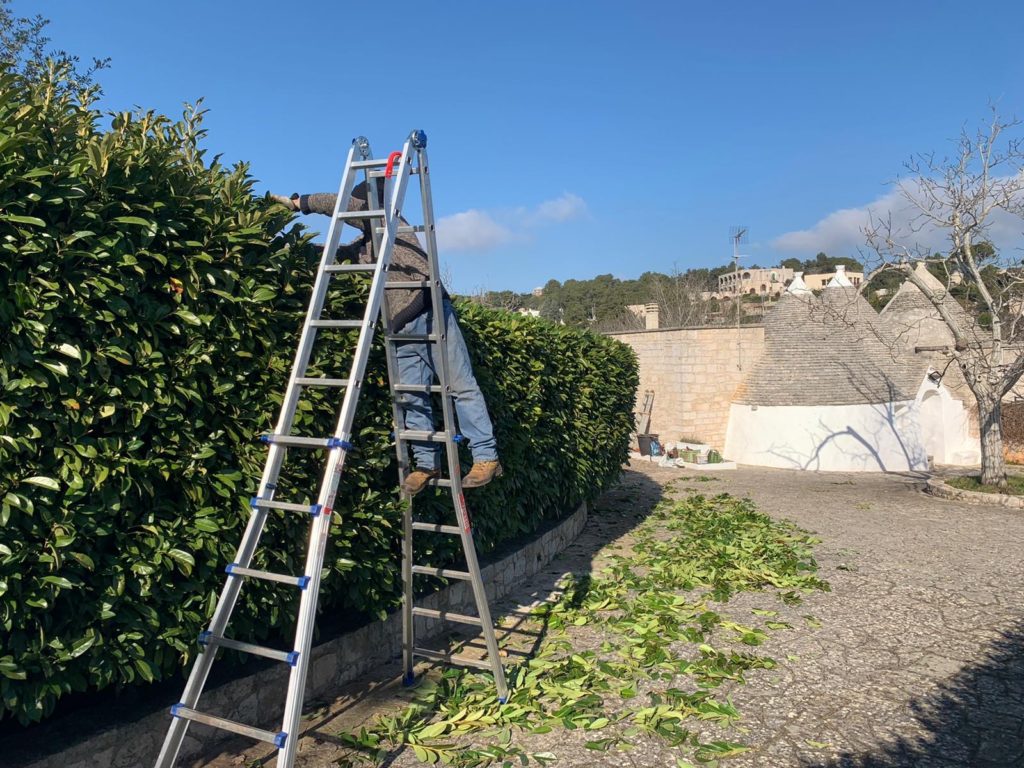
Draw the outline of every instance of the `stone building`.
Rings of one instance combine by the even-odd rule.
[[[807,287],[812,290],[820,290],[825,288],[833,280],[846,280],[854,287],[859,288],[863,280],[863,272],[847,272],[845,266],[839,265],[835,271],[824,273],[803,274],[803,280]]]
[[[865,471],[921,469],[929,462],[966,465],[979,463],[980,449],[973,398],[947,351],[953,340],[934,307],[912,283],[905,283],[881,314],[874,312],[841,268],[820,295],[815,295],[798,273],[781,299],[767,310],[764,325],[646,330],[610,334],[633,347],[640,365],[640,391],[655,391],[650,430],[666,441],[691,440],[724,449],[725,457],[744,463],[826,470]],[[950,297],[951,309],[975,329],[965,311]]]
[[[892,335],[903,356],[916,362],[918,367],[927,373],[919,394],[919,403],[924,441],[929,454],[938,464],[975,464],[980,462],[979,431],[973,397],[958,366],[952,364],[949,352],[954,344],[953,334],[932,302],[910,281],[906,280],[880,313],[880,318]],[[956,300],[948,295],[943,284],[928,271],[922,263],[915,268],[915,274],[931,290],[941,297],[943,305],[967,336],[983,343],[985,335]]]
[[[724,455],[740,463],[800,469],[852,471],[907,471],[927,468],[927,455],[914,401],[924,373],[893,351],[891,339],[876,313],[840,271],[820,296],[815,296],[798,275],[780,302],[765,317],[765,350],[732,397]]]
[[[794,269],[781,267],[757,268],[739,270],[719,276],[719,283],[716,298],[734,296],[738,293],[749,295],[780,295],[794,276]]]

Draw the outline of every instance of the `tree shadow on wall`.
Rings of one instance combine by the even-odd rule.
[[[866,422],[859,428],[848,423],[838,427],[820,417],[815,430],[804,429],[809,443],[815,446],[809,451],[805,448],[797,449],[787,442],[772,445],[767,452],[793,465],[795,469],[820,470],[822,461],[822,454],[828,451],[848,457],[850,466],[859,465],[863,471],[903,472],[927,469],[927,458],[924,449],[906,423],[901,424],[906,406],[905,381],[902,389],[888,373],[870,367],[860,368],[843,362],[838,365],[847,383],[859,395],[859,408],[870,408],[875,417],[873,426]]]
[[[1024,766],[1024,620],[1020,622],[1000,632],[978,661],[968,664],[929,695],[912,698],[908,705],[918,724],[918,732],[912,735],[902,735],[867,752],[846,752],[828,761],[806,760],[802,764],[808,768],[894,768],[907,766],[997,768]]]

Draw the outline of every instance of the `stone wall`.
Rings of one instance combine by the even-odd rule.
[[[147,702],[146,710],[158,705],[156,712],[139,712],[130,716],[93,709],[37,726],[21,735],[0,739],[0,765],[4,768],[146,768],[154,764],[171,719],[167,711],[176,698],[161,702]],[[401,617],[397,611],[386,618],[313,647],[305,700],[329,697],[341,687],[401,653]],[[201,700],[201,709],[241,722],[276,731],[280,726],[289,669],[283,665],[276,665],[207,690]],[[588,517],[586,505],[581,505],[572,515],[508,555],[480,569],[490,603],[508,594],[520,583],[541,570],[582,532]],[[232,734],[201,727],[201,734],[193,723],[185,739],[177,765],[192,768],[207,764],[202,755],[228,739],[235,738]],[[460,581],[418,602],[422,607],[476,615],[471,585]],[[416,632],[418,641],[443,633],[446,625],[417,618]]]
[[[659,435],[660,441],[676,441],[682,438],[700,440],[722,450],[724,445],[732,397],[745,374],[760,356],[764,348],[764,328],[759,326],[730,327],[666,329],[608,334],[632,347],[638,357],[640,380],[637,409],[642,402],[643,392],[650,389],[655,391],[650,431]]]

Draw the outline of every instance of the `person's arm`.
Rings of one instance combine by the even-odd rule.
[[[335,208],[337,196],[335,193],[315,193],[311,194],[300,195],[297,201],[297,210],[304,214],[317,213],[325,215],[329,215],[333,214]],[[353,208],[352,202],[350,202],[349,210],[355,210],[359,208]]]
[[[335,193],[315,193],[302,195],[294,194],[290,197],[276,195],[269,195],[272,199],[294,212],[300,212],[304,214],[317,213],[327,215],[333,214],[335,208],[337,196]],[[348,208],[349,211],[366,210],[366,183],[362,182],[353,189]],[[358,228],[358,224],[352,224]]]
[[[337,197],[336,193],[315,193],[302,195],[295,194],[288,198],[271,194],[272,199],[284,205],[293,211],[305,214],[316,213],[332,215],[334,211]],[[349,211],[367,211],[367,185],[365,181],[356,185],[352,192],[348,207]],[[423,249],[416,234],[409,236],[398,236],[395,242],[415,249],[423,253]],[[366,243],[370,236],[369,222],[358,223],[354,221],[348,221],[347,224],[363,231],[362,243]],[[379,206],[383,207],[383,183],[379,182],[378,187]],[[400,223],[408,225],[405,219],[399,216]]]

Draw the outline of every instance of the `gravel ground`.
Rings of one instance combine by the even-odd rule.
[[[732,729],[699,728],[705,738],[723,737],[750,745],[751,750],[721,763],[730,767],[940,766],[1024,766],[1024,512],[941,500],[921,494],[921,476],[823,473],[747,468],[705,476],[634,460],[619,486],[596,503],[586,533],[509,601],[497,606],[514,656],[536,642],[521,607],[552,596],[560,576],[597,570],[609,546],[628,547],[630,533],[675,479],[673,495],[729,493],[752,498],[760,510],[814,531],[823,542],[815,548],[821,576],[831,583],[832,593],[811,593],[800,606],[783,606],[774,594],[748,593],[734,597],[721,611],[743,622],[755,608],[776,610],[794,628],[773,632],[758,651],[780,660],[776,669],[749,671],[746,684],[717,692],[716,698],[730,697],[743,717]],[[412,693],[397,684],[397,664],[354,685],[335,701],[312,703],[297,765],[306,768],[332,767],[344,752],[333,735],[407,703]],[[551,751],[558,756],[555,766],[675,766],[692,751],[674,749],[652,739],[637,740],[630,751],[598,753],[583,747],[593,734],[559,730],[543,735],[516,734],[515,743],[529,752]],[[238,748],[199,763],[216,767],[274,763],[266,750]],[[396,768],[421,764],[402,751],[387,761]]]

